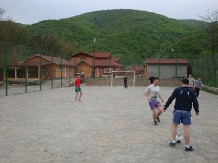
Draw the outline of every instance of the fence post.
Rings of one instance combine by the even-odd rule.
[[[216,81],[217,77],[217,72],[216,74],[217,64],[216,60],[217,56],[216,58],[217,54],[214,54],[215,58],[214,56],[215,59],[214,64],[215,62],[214,69],[214,77],[215,75],[214,82],[214,87],[217,87],[217,79]]]
[[[42,89],[42,51],[40,51],[40,92]]]
[[[70,87],[70,71],[71,67],[70,62],[70,55],[68,61],[69,59],[69,63],[68,67],[69,65],[68,69],[69,73],[68,71],[68,79],[69,77],[68,83]]]
[[[175,76],[177,79],[177,56],[176,59],[176,69]]]
[[[25,67],[25,93],[27,93],[27,87],[28,83],[27,79],[28,75],[27,77],[28,73],[27,62],[26,63],[27,55],[26,57],[27,52],[27,48],[28,47],[24,46],[24,53]]]
[[[203,71],[204,70],[203,67],[204,66],[203,61],[203,55],[202,58],[202,74],[201,72],[202,75],[201,75],[203,79],[203,74],[204,74]]]
[[[62,57],[63,57],[61,53],[61,89],[62,87],[62,74],[63,76],[62,71],[63,68],[62,63]]]
[[[4,61],[5,65],[4,68],[5,74],[4,72],[5,76],[5,95],[8,96],[8,42],[5,42],[5,47],[4,45],[5,50]]]
[[[76,75],[77,69],[76,71],[77,67],[76,62],[76,57],[74,55],[74,61],[75,65],[74,72],[74,77],[75,79]]]
[[[160,79],[160,55],[158,59],[159,60],[158,63],[159,61],[158,68],[158,76]]]
[[[199,77],[198,71],[199,65],[199,59],[197,59],[196,67],[197,71],[197,77]]]
[[[53,62],[54,53],[52,51],[52,69],[51,82],[51,87],[53,90],[53,84],[54,70],[54,60]]]

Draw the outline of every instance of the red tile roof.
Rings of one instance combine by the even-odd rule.
[[[95,52],[97,53],[92,52],[91,53],[87,53],[96,58],[107,58],[105,59],[111,58],[111,56],[109,52]]]
[[[80,53],[77,53],[71,56],[72,57],[76,56],[77,55],[83,54],[93,57],[92,55],[87,53],[82,52],[78,52]]]
[[[109,52],[94,52],[96,53],[92,52],[88,53],[81,52],[76,54],[75,54],[72,56],[70,57],[73,57],[80,54],[83,54],[93,57],[100,59],[107,59],[111,58],[111,56]]]
[[[121,64],[113,61],[113,60],[107,59],[109,60],[104,60],[96,64],[96,67],[106,68],[109,67],[114,68],[118,68],[125,67]]]
[[[124,67],[123,65],[108,59],[109,60],[96,60],[94,64],[94,62],[85,61],[87,60],[81,61],[78,63],[76,64],[78,65],[82,62],[83,62],[89,65],[89,66],[93,66],[95,63],[95,67],[98,68],[120,68]]]
[[[62,65],[60,64],[68,66],[70,65],[71,66],[76,66],[74,64],[62,58],[62,59],[58,57],[53,57],[53,62],[57,64],[58,65]],[[52,56],[41,55],[42,57],[43,58],[51,62],[52,62]]]
[[[120,59],[117,57],[112,57],[111,60],[115,62],[120,63]]]
[[[60,64],[67,66],[71,65],[69,66],[75,66],[74,63],[72,63],[62,58],[62,59],[58,57],[53,57],[53,62],[58,65],[62,65]],[[50,62],[52,62],[52,56],[41,55],[41,57]],[[37,54],[27,59],[26,61],[36,56],[39,56],[40,58],[40,54]],[[23,62],[24,64],[25,60],[20,63],[22,63]]]
[[[7,65],[10,66],[26,66],[27,65],[29,67],[36,67],[40,66],[40,62],[18,62],[14,63],[11,63]],[[42,62],[41,65],[45,65],[50,64],[50,62]]]
[[[158,59],[154,58],[156,59],[146,59],[145,63],[148,64],[177,64],[175,63],[179,64],[183,64],[187,65],[190,63],[186,60],[188,59],[176,59],[178,60],[174,59]]]

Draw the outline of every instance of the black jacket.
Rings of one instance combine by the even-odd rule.
[[[190,90],[189,87],[179,87],[175,89],[172,94],[167,101],[164,107],[164,109],[167,109],[174,99],[176,98],[176,101],[174,107],[175,110],[182,110],[191,111],[192,107],[192,103],[195,111],[195,112],[199,112],[199,106],[198,102],[194,93],[194,91]]]

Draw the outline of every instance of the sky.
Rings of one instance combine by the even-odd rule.
[[[146,11],[152,12],[163,15],[170,18],[181,19],[192,19],[201,20],[200,16],[205,16],[209,8],[210,11],[218,9],[218,0],[0,0],[0,8],[6,9],[6,15],[11,17],[15,22],[25,24],[33,24],[43,20],[58,20],[63,18],[67,18],[82,14],[89,12],[104,10],[119,9],[130,9]]]

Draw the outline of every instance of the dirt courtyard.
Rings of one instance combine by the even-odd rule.
[[[194,152],[184,152],[185,147],[184,140],[174,148],[168,146],[171,139],[171,126],[174,101],[170,106],[160,117],[161,122],[156,126],[153,125],[152,115],[147,100],[143,94],[146,87],[130,87],[126,90],[121,86],[114,87],[106,86],[82,86],[83,95],[82,102],[74,102],[75,93],[73,87],[60,88],[0,97],[0,163],[46,163],[50,162],[61,163],[160,163],[218,163],[218,96],[201,90],[198,100],[200,107],[200,115],[197,117],[192,109],[191,144],[194,148]],[[166,102],[175,87],[161,87],[160,92]],[[183,134],[182,124],[178,128],[178,134]]]

